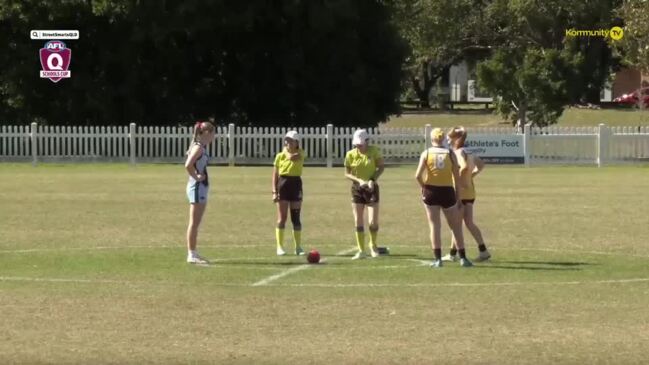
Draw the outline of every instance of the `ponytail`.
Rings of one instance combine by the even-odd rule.
[[[467,133],[465,128],[461,126],[459,127],[454,127],[448,134],[448,135],[451,140],[452,146],[454,149],[458,149],[464,147],[466,138],[467,138]]]
[[[186,152],[187,156],[189,154],[192,148],[195,143],[199,142],[199,137],[205,132],[211,132],[215,131],[215,127],[211,122],[207,121],[200,121],[200,120],[195,123],[192,136],[192,140],[188,149]]]

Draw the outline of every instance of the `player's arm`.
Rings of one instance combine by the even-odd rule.
[[[471,175],[475,177],[478,174],[484,169],[485,165],[484,161],[482,161],[479,157],[474,155],[473,157],[474,159],[475,167]]]
[[[459,205],[460,201],[460,193],[463,188],[462,183],[460,179],[459,169],[457,160],[456,159],[455,154],[449,154],[452,164],[452,172],[454,180],[455,186],[456,199]]]
[[[289,159],[292,161],[297,161],[302,159],[303,161],[303,155],[302,155],[300,150],[296,151],[298,152],[292,153],[288,153]]]
[[[353,175],[352,172],[351,167],[347,166],[345,168],[345,177],[353,182],[355,182],[363,186],[367,185],[367,182]]]
[[[345,158],[344,164],[345,166],[345,178],[353,182],[355,182],[362,186],[368,185],[366,184],[368,183],[359,178],[353,175],[351,165],[349,154],[347,154]]]
[[[278,171],[276,166],[273,166],[272,177],[272,191],[273,201],[277,201],[278,197],[278,191],[277,187],[279,176]]]
[[[423,172],[425,167],[426,161],[426,152],[422,152],[415,175],[416,180],[422,189],[424,187]]]
[[[463,188],[468,188],[467,183],[468,179],[462,177],[465,177],[470,173],[468,170],[468,157],[466,153],[462,150],[454,151],[455,158],[458,168],[458,173],[460,177],[460,182]]]
[[[457,150],[455,151],[454,151],[456,159],[458,163],[459,169],[459,173],[461,176],[467,172],[468,166],[467,161],[467,157],[466,153],[462,150]]]
[[[195,168],[195,164],[201,153],[201,147],[195,144],[191,149],[185,163],[185,168],[187,172],[191,177],[197,181],[203,181],[205,177],[197,172]]]

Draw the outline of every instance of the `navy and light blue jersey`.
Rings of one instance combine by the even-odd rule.
[[[201,150],[201,154],[199,158],[194,162],[194,167],[198,174],[205,176],[205,180],[202,181],[202,184],[209,186],[208,176],[207,169],[209,158],[206,147],[202,145],[198,142],[194,142],[194,144],[200,146]],[[191,176],[189,177],[188,185],[194,185],[198,182]]]

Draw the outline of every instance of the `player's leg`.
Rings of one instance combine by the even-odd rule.
[[[186,238],[187,238],[187,248],[188,250],[187,263],[206,263],[208,262],[197,253],[197,242],[198,230],[204,214],[206,206],[206,203],[190,203],[189,220]]]
[[[462,226],[462,216],[460,215],[460,211],[456,205],[454,205],[447,208],[443,209],[444,214],[447,222],[455,238],[456,243],[458,248],[458,252],[460,257],[460,264],[464,267],[469,267],[473,264],[466,258],[466,254],[464,246],[464,240]]]
[[[466,203],[463,214],[465,224],[467,228],[478,244],[479,254],[475,261],[479,262],[488,260],[491,256],[487,248],[485,243],[480,229],[475,223],[474,218],[474,214],[473,203]]]
[[[434,267],[442,267],[441,254],[441,226],[440,207],[436,205],[428,205],[424,204],[427,220],[429,225],[430,235],[431,247],[434,253],[434,259],[430,266]]]
[[[304,255],[304,251],[301,245],[301,238],[302,228],[300,216],[301,210],[301,201],[290,201],[290,212],[291,220],[293,228],[293,236],[295,248],[295,255]]]
[[[355,229],[355,236],[358,249],[358,253],[351,258],[355,260],[365,258],[365,244],[364,221],[364,216],[365,204],[361,203],[352,203],[352,209],[354,217]]]
[[[276,252],[278,256],[282,256],[286,254],[285,253],[283,246],[285,227],[286,222],[288,213],[289,202],[285,200],[281,200],[277,202],[277,223],[275,232],[276,244]]]
[[[455,236],[452,232],[451,235],[451,246],[449,252],[450,253],[446,255],[441,259],[444,261],[451,261],[453,262],[458,260],[459,258],[457,254],[458,254],[458,250],[457,243]],[[460,207],[460,213],[458,213],[462,216],[463,215],[463,211],[464,209],[462,204]]]
[[[379,203],[375,203],[367,206],[368,214],[368,218],[370,238],[369,243],[371,255],[373,257],[379,257],[379,254],[377,246],[377,236],[379,228]]]

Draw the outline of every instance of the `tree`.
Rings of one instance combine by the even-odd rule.
[[[375,125],[399,110],[398,100],[402,75],[401,66],[405,53],[405,46],[392,23],[389,7],[378,1],[314,0],[232,2],[224,0],[207,1],[191,0],[140,1],[134,0],[63,0],[47,2],[35,1],[0,0],[0,40],[10,50],[0,55],[0,120],[23,123],[34,121],[53,124],[126,124],[130,122],[166,125],[208,117],[246,125],[321,125],[325,123]],[[80,40],[66,42],[72,50],[71,78],[55,84],[39,78],[38,50],[45,42],[29,40],[29,29],[79,29]]]
[[[394,1],[392,5],[395,13],[395,21],[402,35],[408,42],[412,51],[405,65],[409,79],[409,86],[412,87],[422,106],[429,107],[429,97],[432,89],[443,74],[448,73],[451,66],[464,59],[485,55],[493,43],[498,43],[498,39],[488,38],[495,34],[487,30],[491,23],[484,11],[487,3],[479,0],[459,0],[455,1],[435,0],[403,0]]]
[[[626,0],[616,12],[624,21],[624,36],[617,44],[619,49],[624,53],[624,59],[627,64],[635,66],[639,68],[645,73],[649,73],[649,1],[643,0]]]
[[[605,1],[594,3],[587,1],[566,2],[555,0],[540,2],[532,0],[500,0],[492,2],[487,11],[492,14],[499,14],[501,27],[494,30],[498,33],[509,35],[504,42],[495,46],[491,57],[479,65],[477,74],[480,86],[497,97],[496,108],[499,113],[513,122],[520,121],[523,125],[529,120],[534,124],[542,126],[555,123],[561,115],[565,106],[577,102],[599,102],[599,91],[609,76],[611,68],[616,61],[612,56],[608,40],[601,37],[568,37],[565,32],[571,29],[611,29],[611,15],[618,1]]]

